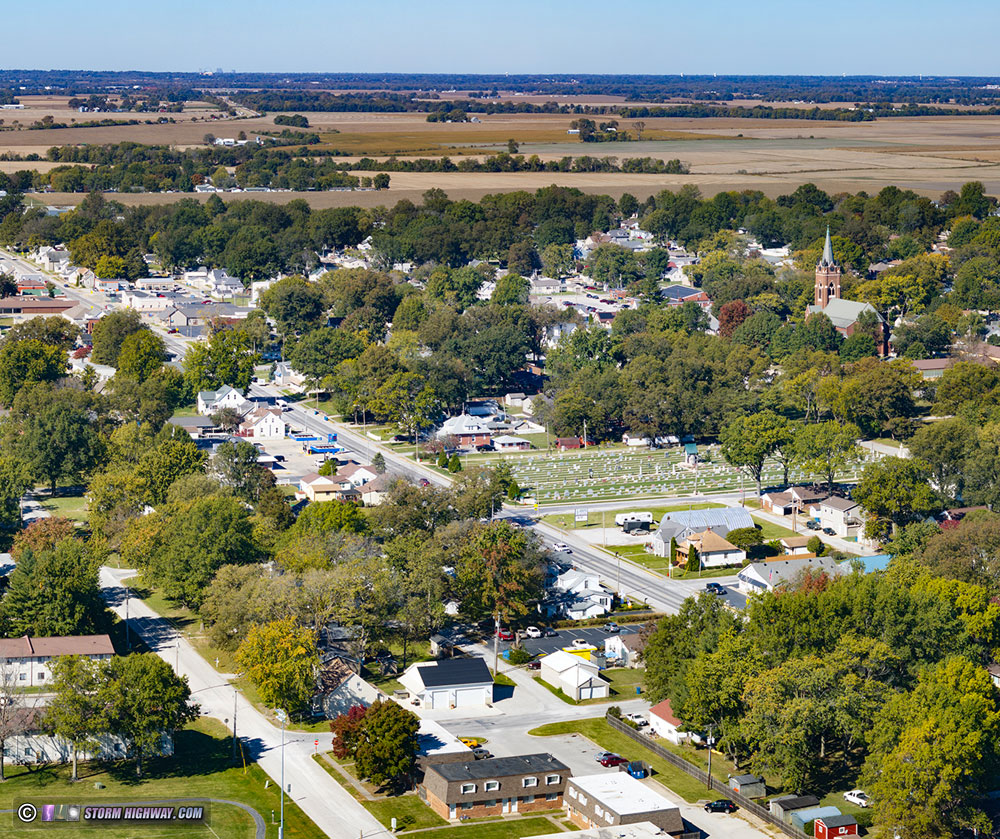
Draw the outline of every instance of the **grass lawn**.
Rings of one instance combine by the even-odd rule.
[[[196,405],[192,404],[192,405],[174,409],[173,417],[192,417],[199,416]]]
[[[223,724],[203,717],[178,732],[175,738],[176,757],[151,760],[144,768],[144,776],[136,781],[133,764],[113,765],[81,764],[79,783],[70,782],[71,767],[66,764],[28,771],[22,767],[8,767],[6,782],[0,786],[0,809],[12,809],[16,800],[40,801],[45,800],[95,803],[163,799],[208,797],[240,801],[257,810],[267,823],[267,839],[276,839],[279,826],[271,824],[271,811],[279,810],[279,787],[272,783],[265,789],[266,774],[255,764],[233,767],[230,762],[231,744]],[[253,839],[254,827],[250,815],[230,805],[210,804],[210,825],[189,826],[184,829],[128,826],[119,828],[101,825],[99,832],[103,839],[126,839],[139,835],[147,839],[165,839],[182,835],[187,839]],[[326,836],[287,796],[285,801],[286,835],[304,839],[319,839]],[[58,831],[66,839],[82,839],[95,835],[93,826],[65,824]]]
[[[71,496],[62,496],[39,498],[40,506],[55,516],[65,517],[74,521],[84,522],[88,521],[87,500],[84,495],[73,495]]]
[[[615,752],[631,760],[640,759],[650,764],[658,781],[691,803],[713,797],[713,793],[707,790],[705,786],[689,775],[671,765],[648,749],[621,733],[611,728],[603,718],[596,718],[547,724],[529,731],[530,735],[541,737],[577,733],[586,737],[604,750]]]
[[[644,682],[645,670],[637,668],[610,668],[601,671],[601,675],[611,683],[612,691],[620,695],[628,695],[635,696],[635,690],[636,686],[642,687]]]
[[[614,518],[617,514],[630,511],[620,510],[608,510],[591,512],[587,523],[575,523],[573,513],[544,515],[541,521],[566,529],[583,529],[604,526],[605,520],[608,527],[615,527]],[[671,506],[652,506],[644,505],[639,501],[634,512],[652,512],[654,520],[653,531],[666,513],[692,510],[715,509],[723,508],[725,505],[713,502],[703,502],[689,505]],[[621,546],[614,546],[620,550]]]
[[[755,523],[759,526],[762,535],[765,542],[792,536],[801,535],[789,529],[760,518],[752,517]]]
[[[518,839],[522,837],[535,836],[555,832],[554,824],[544,817],[530,817],[528,818],[512,818],[494,821],[486,821],[474,820],[469,823],[427,831],[416,835],[425,836],[429,839],[487,839]]]
[[[416,830],[447,825],[447,821],[439,816],[415,794],[410,794],[372,801],[362,800],[363,806],[386,827],[391,827],[391,820],[395,816],[397,830]]]

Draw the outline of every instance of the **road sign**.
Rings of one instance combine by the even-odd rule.
[[[574,512],[574,522],[580,522],[587,523],[588,519],[588,511],[585,509],[576,508]]]

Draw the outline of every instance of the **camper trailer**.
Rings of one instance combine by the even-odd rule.
[[[653,514],[650,512],[630,512],[628,513],[620,513],[615,516],[615,524],[619,527],[624,527],[627,522],[640,522],[651,526],[653,522]]]

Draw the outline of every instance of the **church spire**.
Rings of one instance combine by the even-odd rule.
[[[821,261],[821,265],[835,265],[832,250],[832,243],[829,225],[827,229],[824,249]]]

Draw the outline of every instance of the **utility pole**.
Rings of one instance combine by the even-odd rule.
[[[281,724],[281,782],[280,805],[280,819],[278,835],[278,839],[283,839],[284,819],[284,794],[285,790],[284,771],[284,743],[285,724],[287,720],[287,713],[282,709],[277,709],[275,713]]]
[[[711,790],[713,786],[713,781],[711,773],[712,752],[715,741],[715,739],[712,735],[712,726],[709,726],[709,737],[707,738],[708,752],[708,767],[707,788]]]
[[[234,688],[234,701],[233,724],[233,761],[235,765],[238,759],[237,746],[237,704],[238,690]]]
[[[130,593],[127,584],[125,587],[125,624],[126,644],[127,650],[130,650],[129,621],[129,595]]]

